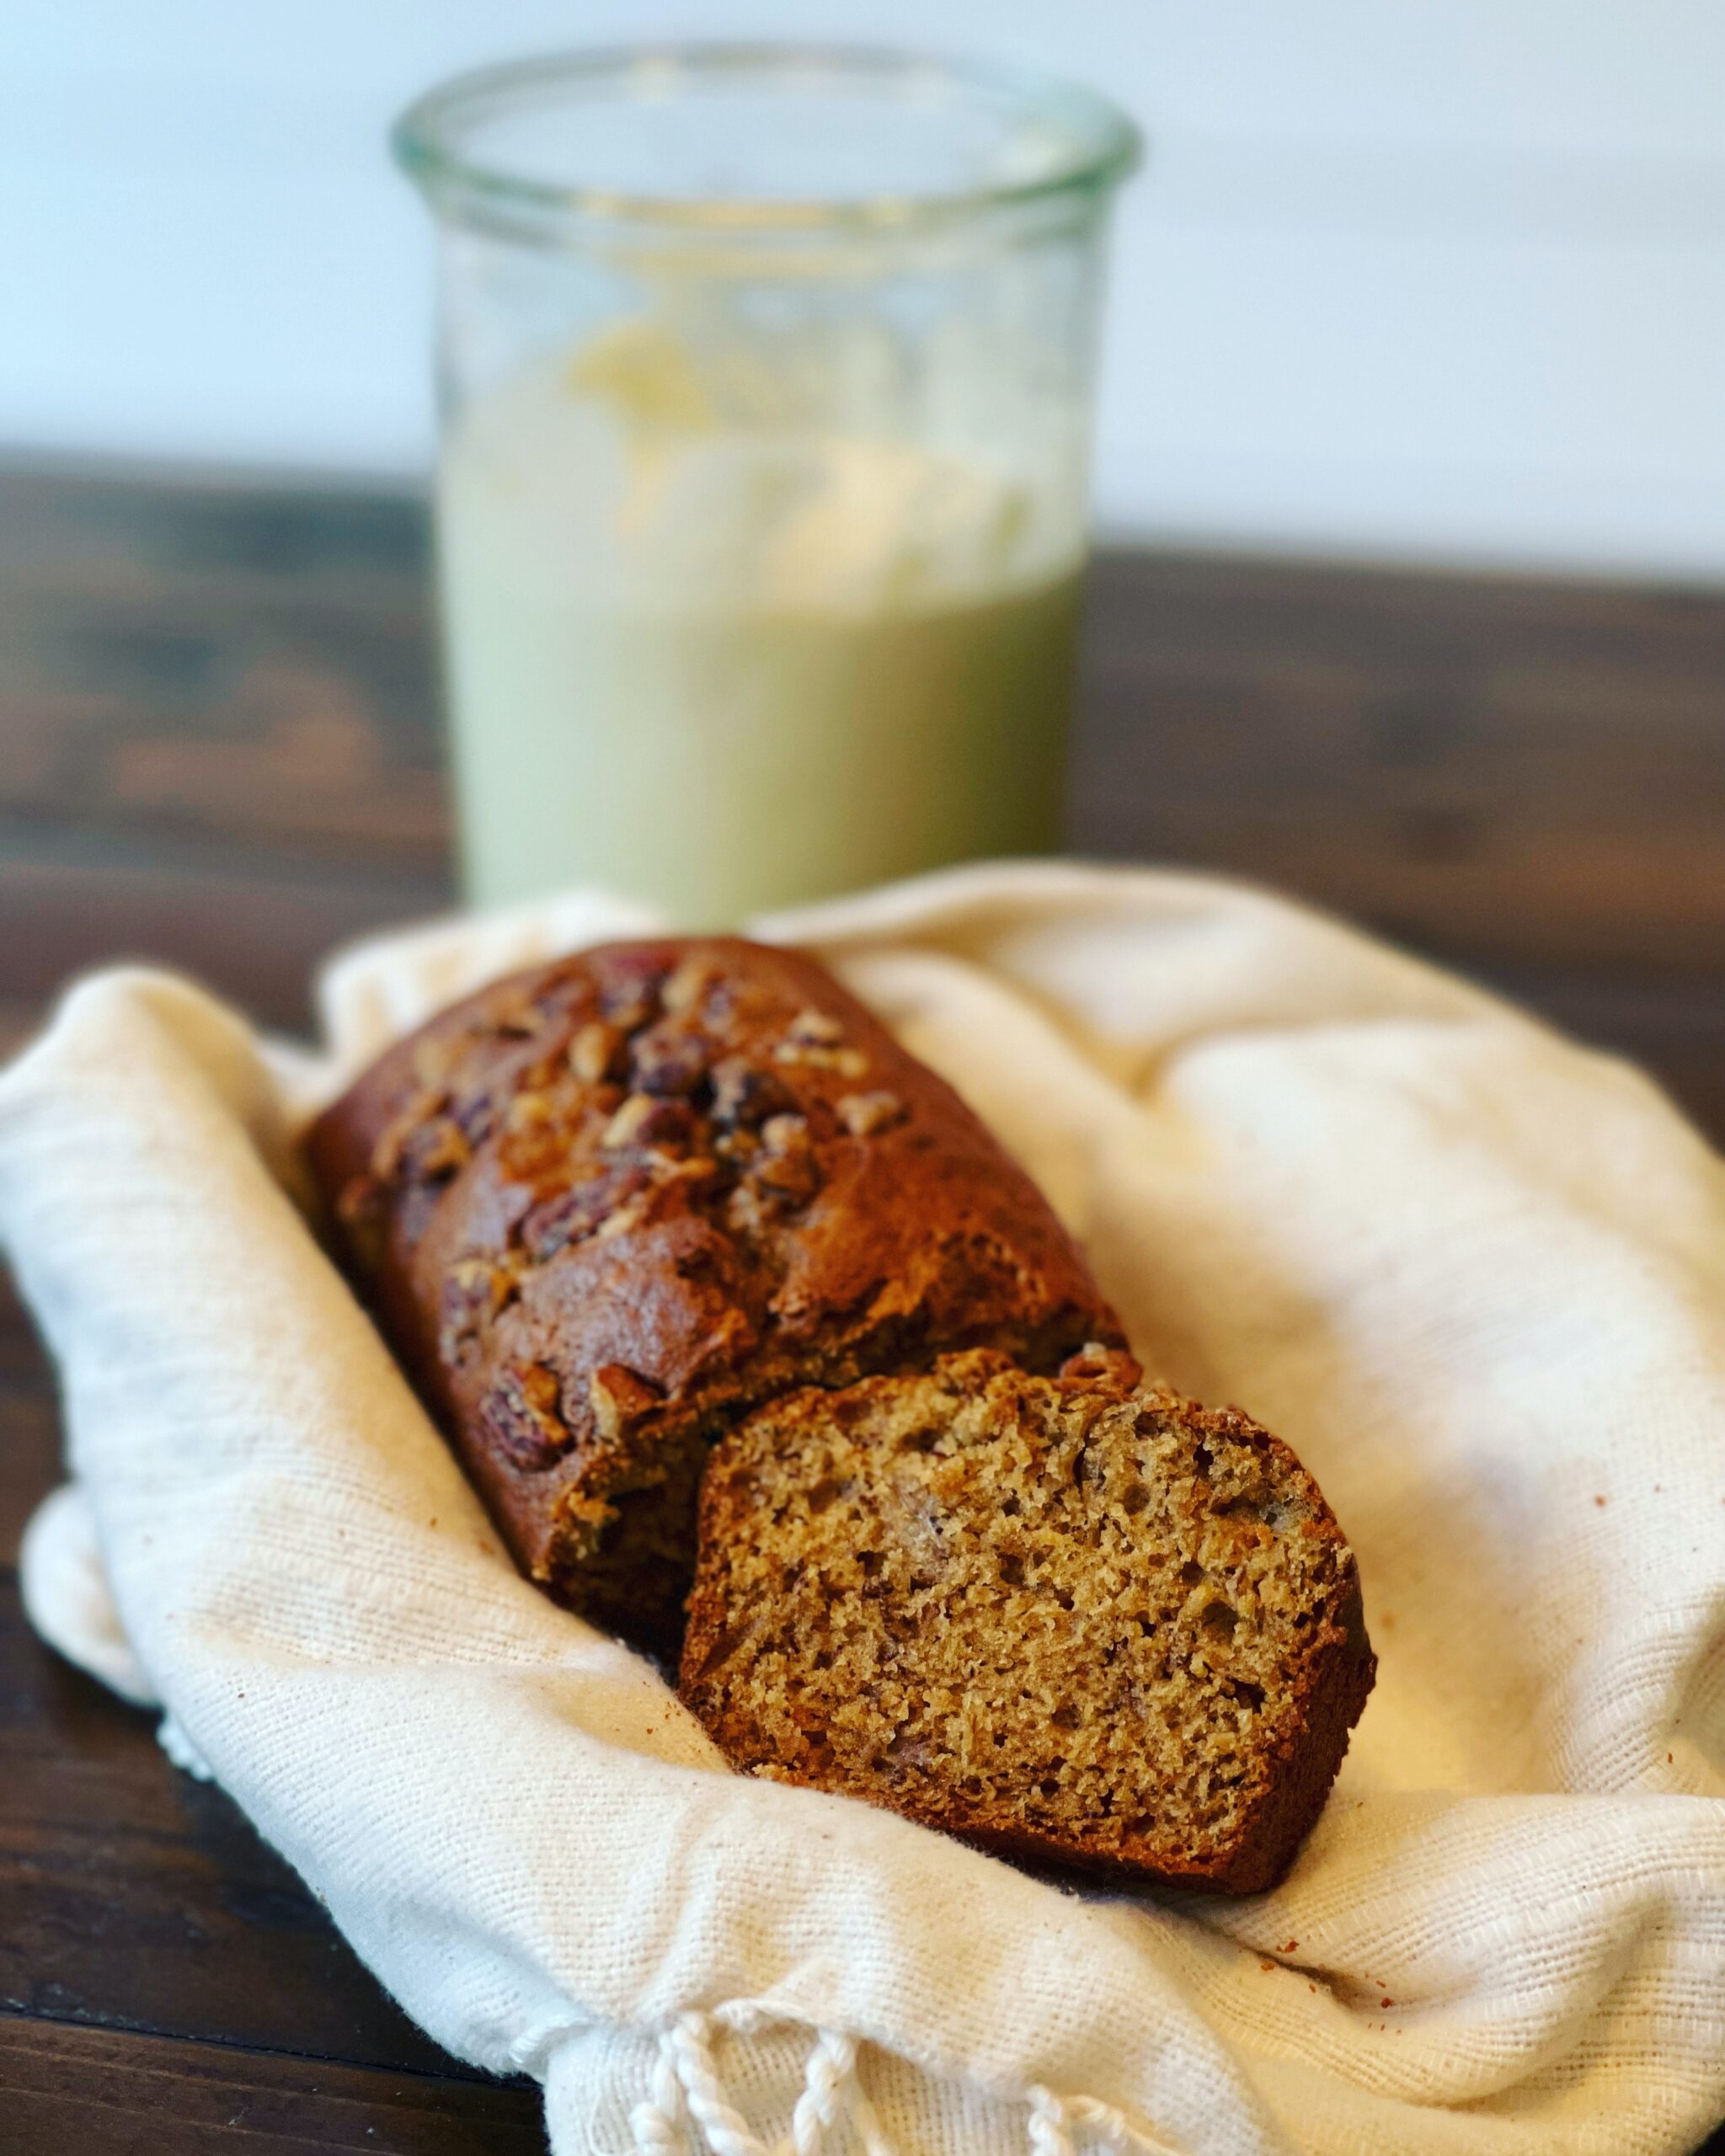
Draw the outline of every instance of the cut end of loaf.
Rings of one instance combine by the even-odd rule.
[[[1283,1444],[1240,1413],[1209,1412],[1166,1391],[1135,1390],[1122,1357],[1076,1358],[1060,1378],[1033,1377],[994,1352],[948,1356],[927,1375],[868,1380],[840,1392],[801,1391],[772,1403],[722,1441],[708,1465],[702,1502],[701,1551],[682,1663],[682,1694],[734,1764],[750,1772],[858,1796],[1007,1852],[1242,1893],[1274,1883],[1322,1806],[1375,1674],[1353,1556],[1316,1486]]]

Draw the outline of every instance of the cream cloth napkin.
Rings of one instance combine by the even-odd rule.
[[[268,1054],[238,1019],[183,982],[136,969],[88,980],[0,1086],[0,1228],[62,1372],[76,1492],[50,1502],[26,1549],[28,1606],[45,1634],[127,1694],[163,1703],[178,1757],[206,1762],[409,2013],[461,2057],[542,2078],[555,2152],[884,2156],[1260,2152],[1674,2152],[1699,2141],[1725,2102],[1725,1173],[1649,1082],[1475,990],[1289,904],[1207,879],[1047,865],[963,870],[760,926],[813,947],[995,1126],[1086,1242],[1146,1361],[1204,1399],[1241,1401],[1287,1437],[1322,1482],[1358,1550],[1381,1673],[1331,1804],[1285,1886],[1253,1901],[1071,1893],[860,1804],[732,1776],[651,1670],[523,1585],[409,1389],[295,1209],[289,1128],[307,1102],[429,1008],[504,968],[644,923],[594,899],[389,939],[342,958],[325,981],[329,1065]]]

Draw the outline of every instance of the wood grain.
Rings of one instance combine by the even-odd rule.
[[[336,947],[383,925],[429,915],[448,905],[451,886],[441,877],[376,874],[364,863],[318,865],[233,841],[186,841],[177,833],[154,835],[149,843],[82,829],[0,829],[0,1000],[42,1006],[71,978],[95,966],[127,959],[164,964],[190,973],[263,1024],[302,1032],[312,1027],[310,976],[316,962]]]
[[[13,1566],[22,1532],[40,1497],[60,1479],[61,1432],[57,1405],[45,1374],[43,1377],[0,1378],[0,1572]]]
[[[17,470],[0,479],[0,813],[45,831],[170,834],[255,841],[282,859],[337,860],[437,878],[445,870],[446,826],[443,763],[425,602],[425,536],[421,508],[410,499],[161,483],[152,487]]]
[[[154,1716],[126,1707],[45,1648],[28,1630],[11,1578],[0,1584],[0,1689],[7,1771],[0,1779],[0,2011],[291,2051],[415,2072],[462,2073],[399,2012],[350,1952],[318,1903],[220,1791],[170,1768],[154,1742]]]
[[[1358,916],[1407,942],[1471,965],[1699,978],[1717,985],[1725,968],[1725,596],[1700,592],[1237,561],[1114,556],[1100,562],[1092,590],[1087,712],[1076,787],[1075,826],[1082,843],[1109,855],[1182,861],[1265,879]]]
[[[20,1377],[45,1382],[47,1368],[30,1319],[19,1299],[11,1275],[3,1262],[0,1262],[0,1383]],[[0,1471],[4,1471],[5,1454],[0,1450]]]
[[[397,2156],[537,2156],[544,2148],[537,2089],[376,2072],[244,2047],[196,2043],[0,2015],[0,2146],[11,2156],[304,2156],[307,2148]]]

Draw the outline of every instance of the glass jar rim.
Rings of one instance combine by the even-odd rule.
[[[741,238],[751,233],[886,232],[943,225],[1063,197],[1100,197],[1130,175],[1143,157],[1143,137],[1135,121],[1109,99],[1074,82],[1002,63],[885,45],[753,40],[590,47],[542,55],[462,72],[431,87],[404,110],[391,131],[396,162],[434,202],[489,221],[537,227],[599,222]],[[537,93],[604,90],[607,82],[740,79],[754,72],[830,83],[869,77],[911,88],[937,84],[976,99],[1007,99],[1065,131],[1065,152],[1036,173],[947,189],[804,196],[722,193],[703,196],[659,194],[541,179],[465,152],[463,130]]]

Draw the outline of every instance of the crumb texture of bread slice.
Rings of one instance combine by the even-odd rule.
[[[1210,1412],[1167,1391],[1135,1390],[1123,1357],[1076,1358],[1061,1377],[1033,1376],[994,1352],[945,1357],[927,1374],[867,1380],[840,1392],[802,1390],[764,1406],[722,1441],[709,1462],[702,1497],[699,1558],[682,1662],[682,1694],[733,1764],[747,1771],[857,1796],[1007,1852],[1170,1883],[1251,1892],[1275,1883],[1322,1806],[1375,1675],[1354,1556],[1316,1485],[1285,1445],[1237,1411]]]

